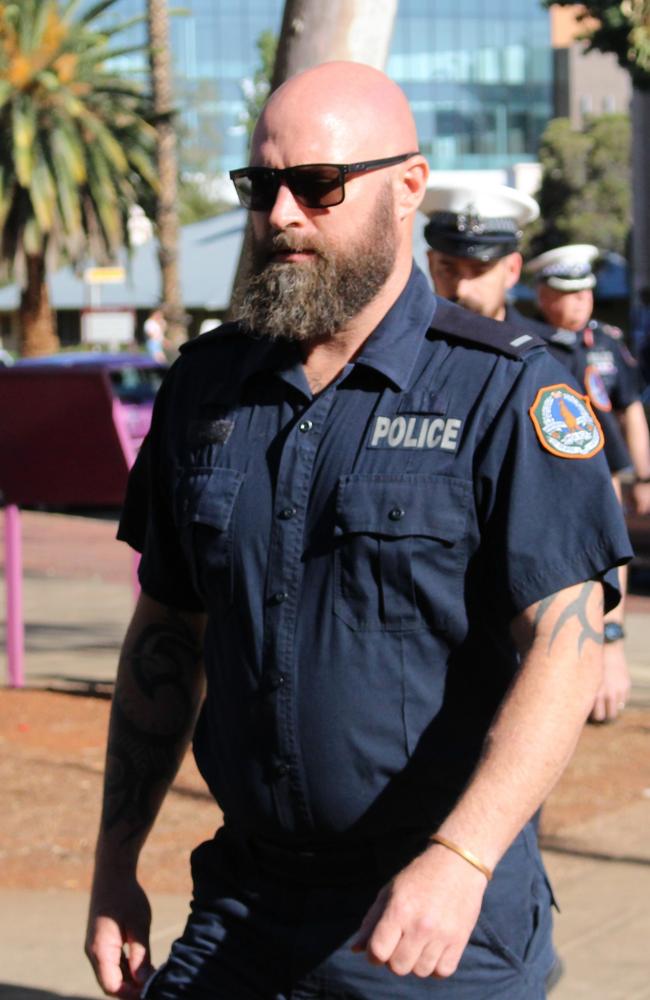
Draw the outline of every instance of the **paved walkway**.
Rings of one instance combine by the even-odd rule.
[[[567,965],[567,974],[552,995],[552,1000],[650,1000],[650,771],[647,798],[619,811],[562,832],[562,849],[549,849],[545,855],[562,912],[556,919],[556,944]],[[112,684],[120,641],[133,603],[128,555],[122,554],[109,573],[101,573],[101,545],[110,545],[111,525],[106,525],[84,558],[97,569],[92,574],[78,564],[72,576],[50,575],[34,553],[28,553],[24,595],[27,630],[27,685],[36,686],[104,687]],[[86,904],[86,895],[69,891],[20,891],[0,889],[0,1000],[53,1000],[57,998],[95,998],[101,995],[81,954]],[[627,651],[634,679],[632,705],[650,706],[650,616],[638,599],[628,615]],[[155,896],[154,901],[154,959],[160,961],[185,920],[186,900],[176,896]],[[51,557],[55,575],[59,567],[56,554]],[[79,523],[79,537],[85,532]],[[67,520],[63,530],[71,530]]]

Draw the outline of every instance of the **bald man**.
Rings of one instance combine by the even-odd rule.
[[[413,222],[428,176],[405,96],[382,73],[358,64],[329,63],[295,76],[270,97],[255,131],[250,165],[231,173],[242,204],[252,212],[254,272],[240,303],[240,320],[187,345],[158,394],[152,428],[133,470],[119,535],[140,551],[142,592],[124,643],[111,716],[104,805],[85,948],[105,993],[130,998],[213,1000],[400,999],[541,1000],[550,963],[550,891],[529,820],[568,761],[600,679],[603,610],[618,600],[612,569],[632,554],[602,456],[602,434],[590,410],[535,339],[436,299],[410,256]],[[221,829],[192,855],[194,890],[190,916],[167,961],[153,973],[149,949],[150,907],[135,874],[140,852],[191,736],[198,765],[225,818]]]

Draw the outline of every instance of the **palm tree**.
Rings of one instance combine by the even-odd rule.
[[[174,116],[171,54],[169,43],[169,14],[166,0],[147,0],[147,14],[151,84],[157,138],[156,155],[157,169],[160,185],[156,208],[156,217],[162,290],[163,309],[167,323],[168,335],[173,343],[178,344],[185,340],[187,334],[185,313],[183,309],[178,260],[178,183],[177,140]]]
[[[97,19],[111,8],[118,0],[101,0],[79,15],[80,0],[0,0],[0,185],[0,263],[20,284],[21,353],[28,355],[46,354],[59,346],[46,286],[46,272],[61,259],[78,263],[90,257],[99,263],[112,261],[120,247],[128,243],[128,208],[157,186],[154,162],[155,131],[150,122],[150,101],[135,82],[125,80],[116,73],[114,59],[142,49],[143,45],[114,46],[112,37],[141,19],[135,18],[109,28],[98,28]]]

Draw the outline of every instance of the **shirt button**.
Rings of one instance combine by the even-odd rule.
[[[283,591],[279,591],[271,596],[270,601],[272,605],[278,605],[284,602],[289,596],[287,592]]]
[[[313,428],[313,423],[310,419],[305,419],[300,422],[298,426],[299,431],[304,434],[309,432]]]
[[[265,686],[268,691],[274,691],[283,686],[286,680],[286,674],[280,672],[275,670],[269,670],[265,676]]]
[[[293,506],[289,506],[282,509],[279,513],[279,518],[283,520],[289,520],[293,518],[296,514],[298,510]]]
[[[394,506],[390,511],[388,517],[393,521],[398,521],[402,519],[405,515],[405,511],[402,507]]]

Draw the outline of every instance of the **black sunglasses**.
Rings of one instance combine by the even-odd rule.
[[[345,197],[345,178],[347,174],[368,172],[402,162],[418,153],[412,152],[391,157],[350,164],[304,164],[282,169],[266,167],[246,167],[230,171],[229,175],[233,182],[242,207],[255,211],[270,211],[275,203],[281,183],[286,185],[298,203],[309,208],[328,208],[342,203]]]

